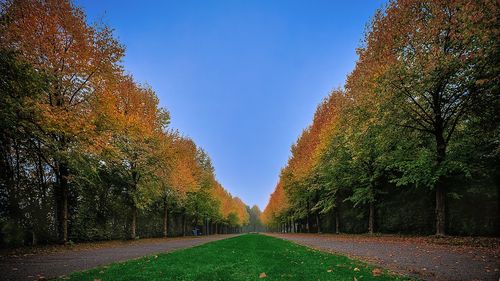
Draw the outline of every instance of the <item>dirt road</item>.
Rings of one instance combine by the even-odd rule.
[[[216,235],[205,237],[205,236],[181,238],[163,239],[156,239],[127,243],[113,243],[95,248],[71,250],[64,250],[51,253],[39,254],[7,255],[0,258],[0,280],[33,280],[54,278],[63,276],[76,271],[84,270],[112,263],[136,258],[157,253],[171,251],[191,247],[209,242],[233,237],[235,235]]]
[[[476,247],[441,245],[432,244],[416,238],[400,239],[396,237],[365,237],[344,235],[310,234],[270,234],[270,235],[322,250],[338,253],[363,260],[370,263],[404,274],[416,277],[423,280],[471,280],[498,281],[500,276],[500,249],[488,249]]]

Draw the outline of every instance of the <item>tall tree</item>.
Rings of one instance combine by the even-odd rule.
[[[495,95],[492,91],[498,81],[498,45],[495,39],[498,35],[498,3],[494,1],[428,1],[402,0],[390,2],[386,10],[377,14],[367,37],[367,47],[361,51],[361,56],[375,56],[387,64],[387,58],[391,58],[390,68],[380,76],[380,88],[395,107],[390,111],[398,113],[399,124],[407,128],[418,131],[433,140],[429,149],[433,150],[432,177],[431,186],[435,189],[436,199],[436,235],[446,235],[446,222],[445,211],[447,191],[446,177],[452,171],[457,169],[456,164],[449,161],[450,143],[461,125],[468,110],[479,100],[487,98],[494,102]],[[428,182],[428,179],[413,178],[414,182]]]
[[[169,113],[158,107],[158,100],[152,89],[138,87],[130,76],[124,76],[118,83],[115,93],[114,113],[118,126],[111,130],[110,147],[108,160],[115,174],[121,181],[124,194],[129,205],[131,214],[130,235],[132,239],[136,239],[137,213],[138,209],[146,206],[156,198],[160,192],[160,181],[157,176],[157,170],[163,167],[156,165],[165,156],[157,149],[161,144],[163,132],[169,121]]]
[[[56,203],[59,239],[63,242],[68,241],[68,195],[72,171],[69,165],[69,155],[76,144],[89,129],[88,122],[89,100],[95,93],[103,89],[103,82],[100,78],[121,69],[118,63],[123,55],[123,49],[113,37],[110,29],[104,26],[96,27],[89,26],[81,9],[74,6],[71,2],[63,0],[38,1],[33,0],[4,1],[1,8],[3,19],[0,26],[1,46],[18,52],[24,60],[32,64],[35,69],[53,77],[48,88],[44,93],[44,99],[40,106],[42,110],[43,120],[38,129],[43,133],[45,152],[44,158],[56,175]]]
[[[14,52],[0,49],[0,168],[2,172],[0,178],[0,211],[0,217],[8,220],[6,228],[15,228],[19,229],[11,240],[12,244],[22,243],[22,228],[30,229],[33,244],[37,244],[37,234],[47,219],[45,205],[51,200],[46,200],[47,191],[45,166],[41,157],[40,144],[37,127],[41,120],[38,104],[43,94],[47,89],[50,77],[38,72],[27,63],[21,61]]]

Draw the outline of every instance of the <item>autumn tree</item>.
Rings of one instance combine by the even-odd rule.
[[[159,101],[152,87],[139,84],[125,72],[120,62],[124,51],[108,26],[87,23],[83,10],[68,0],[9,0],[0,2],[0,129],[0,166],[6,173],[0,176],[0,245],[33,244],[57,240],[61,242],[137,237],[137,231],[146,236],[167,235],[168,211],[198,223],[203,219],[227,221],[220,211],[220,203],[213,191],[217,185],[214,169],[207,154],[191,140],[168,128],[169,118],[168,111],[159,106]],[[231,211],[238,225],[246,223],[247,219],[239,201],[231,197]],[[158,213],[162,214],[162,221],[158,224]]]
[[[289,208],[287,198],[281,182],[278,182],[274,191],[270,196],[268,203],[265,208],[261,215],[261,219],[263,223],[274,228],[280,228],[282,221],[281,219],[282,215],[286,213],[288,208]]]
[[[414,182],[429,185],[435,189],[436,199],[436,235],[445,235],[446,229],[445,211],[447,192],[446,178],[453,171],[459,170],[461,165],[450,160],[450,143],[465,121],[466,113],[479,101],[485,99],[494,102],[495,98],[494,90],[498,81],[498,72],[495,61],[498,57],[498,46],[494,38],[498,37],[497,19],[498,7],[496,1],[469,1],[459,2],[402,0],[390,2],[385,11],[377,14],[373,21],[370,32],[367,37],[367,45],[361,52],[361,56],[374,56],[384,63],[390,58],[392,63],[380,77],[379,88],[394,107],[390,110],[398,116],[397,124],[420,133],[425,137],[434,139],[427,148],[434,153],[431,160],[427,165],[431,166],[432,174],[421,177],[413,171],[405,169],[404,165],[399,166],[404,174],[400,181],[402,183]]]
[[[344,90],[334,90],[318,107],[313,121],[320,129],[319,135],[320,139],[320,144],[317,151],[318,159],[313,171],[317,176],[317,180],[315,185],[311,185],[310,188],[315,190],[320,196],[313,209],[321,213],[326,214],[332,211],[334,212],[335,230],[338,234],[340,226],[339,204],[348,197],[346,193],[352,186],[353,172],[348,164],[352,157],[348,148],[348,133],[351,122],[348,98]]]
[[[398,197],[412,189],[422,198],[421,203],[426,204],[427,188],[435,192],[435,229],[437,235],[444,235],[447,226],[453,227],[446,223],[447,196],[457,202],[465,195],[471,200],[480,193],[493,213],[498,209],[498,188],[492,188],[499,177],[493,170],[499,166],[492,159],[498,156],[498,119],[495,113],[498,106],[498,25],[498,6],[493,0],[456,2],[400,0],[392,1],[376,13],[369,25],[362,44],[357,51],[359,58],[353,71],[348,77],[344,89],[336,90],[319,105],[311,125],[306,128],[292,147],[290,159],[280,174],[280,181],[263,214],[263,219],[269,226],[287,222],[289,216],[306,220],[306,229],[310,229],[309,215],[333,211],[335,215],[335,230],[339,229],[339,205],[357,218],[368,216],[368,232],[374,232],[378,205],[381,212],[391,204],[405,208],[405,198]],[[283,190],[288,202],[286,211],[277,207],[274,199],[279,189]],[[451,190],[451,182],[462,187],[461,194]],[[383,202],[384,198],[398,198],[399,202]],[[497,216],[486,217],[483,227]],[[491,206],[492,198],[496,198],[496,208]],[[403,225],[412,225],[412,221],[405,220]],[[357,211],[354,207],[362,206],[363,210]]]
[[[0,27],[1,47],[16,51],[22,60],[30,63],[36,70],[52,77],[49,87],[43,93],[43,99],[39,104],[43,120],[37,128],[43,135],[43,149],[38,153],[43,153],[44,160],[53,170],[57,178],[56,201],[59,239],[63,242],[68,241],[68,195],[72,170],[68,162],[70,152],[90,128],[88,122],[89,100],[104,87],[102,78],[120,69],[118,63],[123,55],[123,49],[113,37],[110,29],[105,26],[89,26],[82,11],[68,1],[60,0],[43,1],[27,0],[2,2],[2,22]]]
[[[6,50],[0,50],[0,168],[2,172],[0,178],[0,192],[2,199],[0,205],[0,216],[6,220],[3,227],[10,230],[15,234],[9,239],[11,244],[22,244],[22,228],[29,229],[32,245],[37,244],[39,234],[48,228],[43,226],[48,218],[47,211],[51,202],[48,198],[47,185],[47,175],[43,157],[38,153],[40,146],[38,125],[41,121],[40,111],[37,105],[47,88],[50,77],[38,72],[29,64],[20,60],[14,52]]]
[[[163,208],[163,216],[162,221],[163,225],[162,230],[163,236],[167,238],[168,232],[168,201],[175,196],[185,196],[183,190],[178,188],[177,185],[175,189],[171,181],[171,176],[174,171],[176,161],[178,157],[175,145],[176,142],[180,137],[177,131],[165,131],[158,134],[158,144],[156,153],[157,165],[155,173],[156,180],[158,181],[159,194],[158,196]]]
[[[152,89],[138,87],[130,77],[123,77],[117,89],[116,111],[119,125],[111,139],[113,154],[110,160],[113,164],[115,173],[122,181],[125,194],[130,205],[131,213],[131,231],[130,235],[133,240],[136,236],[137,208],[143,208],[157,196],[160,189],[156,171],[160,167],[155,164],[161,159],[165,159],[166,155],[156,148],[161,144],[164,129],[168,123],[169,117],[167,112],[158,107],[158,100]]]

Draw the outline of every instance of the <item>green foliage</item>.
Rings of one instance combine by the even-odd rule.
[[[159,106],[159,100],[151,86],[137,84],[131,75],[126,74],[120,62],[123,55],[123,49],[107,26],[89,25],[82,10],[69,1],[55,1],[48,4],[42,1],[21,1],[0,2],[0,154],[0,246],[15,246],[41,243],[114,239],[142,237],[168,235],[185,235],[193,227],[198,227],[208,219],[227,225],[227,220],[220,207],[223,203],[214,195],[216,187],[222,189],[215,179],[215,172],[208,155],[192,141],[169,129],[170,116],[167,110]],[[240,227],[246,223],[246,213],[236,210],[236,226]],[[231,207],[238,205],[235,198],[231,197]]]
[[[305,129],[291,149],[292,154],[280,177],[287,202],[277,209],[272,199],[264,212],[274,230],[289,231],[288,221],[293,220],[299,225],[299,231],[310,231],[311,216],[321,215],[328,231],[335,231],[332,226],[339,224],[342,232],[359,232],[368,226],[371,233],[375,224],[381,231],[430,234],[434,228],[436,235],[452,234],[485,235],[498,234],[500,230],[499,219],[500,178],[499,165],[499,63],[497,2],[491,0],[450,2],[408,0],[404,1],[390,1],[386,7],[376,13],[369,25],[362,45],[357,51],[359,58],[355,68],[348,77],[344,89],[334,91],[319,104],[311,125]],[[481,217],[476,210],[476,205],[485,206]]]

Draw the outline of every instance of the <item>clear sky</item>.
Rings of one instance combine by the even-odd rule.
[[[115,34],[126,47],[125,67],[138,82],[150,84],[159,96],[161,105],[170,110],[172,126],[191,138],[208,152],[213,161],[217,178],[226,189],[249,205],[257,204],[263,210],[278,180],[281,168],[285,165],[290,154],[290,146],[306,126],[310,124],[317,104],[334,88],[342,86],[346,76],[353,68],[357,57],[354,50],[360,45],[365,27],[374,13],[386,1],[378,0],[354,1],[326,1],[228,0],[224,1],[186,0],[171,1],[77,0],[76,4],[84,9],[90,21],[101,20],[116,30]]]

